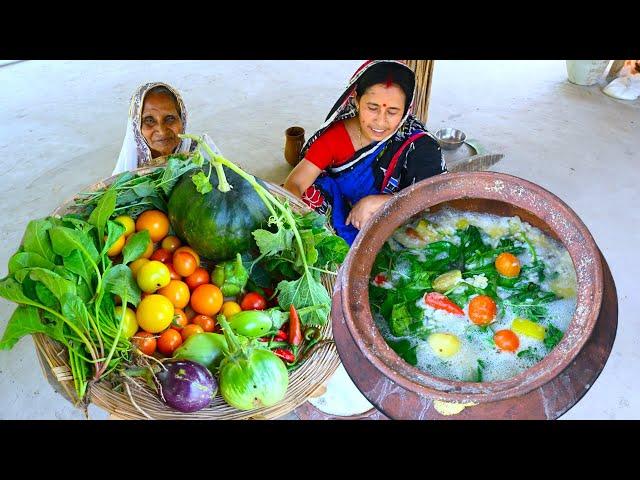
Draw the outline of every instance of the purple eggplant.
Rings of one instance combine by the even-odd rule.
[[[160,397],[171,407],[179,411],[186,413],[197,411],[208,406],[218,391],[218,383],[207,368],[200,364],[189,360],[179,360],[166,363],[166,369],[157,374]]]

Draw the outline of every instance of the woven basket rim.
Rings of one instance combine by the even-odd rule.
[[[246,419],[274,419],[290,413],[303,403],[324,383],[333,375],[341,362],[333,339],[330,313],[327,322],[321,329],[322,338],[332,340],[318,347],[302,365],[289,374],[289,384],[285,398],[274,406],[245,411],[237,410],[226,403],[218,392],[209,407],[193,413],[181,413],[165,405],[151,389],[142,380],[131,380],[122,383],[123,391],[118,393],[104,380],[91,384],[83,402],[78,401],[70,371],[66,349],[62,344],[41,333],[32,334],[36,348],[36,353],[46,379],[55,390],[76,407],[82,409],[86,416],[89,402],[105,410],[115,419],[203,420]],[[260,179],[271,193],[287,199],[294,211],[311,211],[308,207],[300,200],[281,187],[271,182]],[[82,196],[77,194],[52,211],[51,216],[65,215]],[[95,183],[81,191],[86,192],[97,191],[111,184],[119,175],[115,175]],[[334,277],[323,273],[320,280],[331,295],[334,287]],[[130,172],[138,175],[144,175],[152,172],[162,165],[140,168]]]

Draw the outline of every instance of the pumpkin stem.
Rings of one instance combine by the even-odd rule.
[[[222,166],[218,161],[211,159],[210,164],[214,166],[216,170],[216,173],[218,177],[218,190],[225,193],[231,190],[232,186],[228,182]]]

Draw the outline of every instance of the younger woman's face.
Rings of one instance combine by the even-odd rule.
[[[379,141],[390,135],[399,125],[403,116],[406,97],[404,91],[396,84],[391,84],[389,87],[384,84],[375,84],[367,89],[363,95],[357,100],[358,106],[360,127],[362,132],[363,137],[367,137],[370,142],[375,141]]]
[[[152,158],[171,154],[180,143],[179,134],[183,133],[183,126],[182,121],[172,97],[162,93],[159,94],[153,93],[145,96],[142,114],[141,125],[141,130],[151,150]]]

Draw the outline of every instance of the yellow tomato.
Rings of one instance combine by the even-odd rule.
[[[169,268],[166,265],[158,261],[153,260],[144,264],[139,270],[136,278],[138,285],[143,292],[152,293],[168,285],[171,281]]]
[[[125,227],[125,229],[124,236],[127,237],[133,233],[135,232],[135,223],[134,221],[131,217],[123,215],[115,218],[114,221],[119,223]]]
[[[149,259],[143,257],[130,263],[129,266],[135,279],[137,278],[137,274],[142,266],[150,261],[149,260]]]
[[[125,244],[125,235],[121,235],[112,245],[107,251],[107,255],[110,257],[114,257],[120,254]],[[105,239],[106,241],[106,236]]]
[[[242,311],[241,307],[238,303],[231,301],[226,301],[228,302],[224,302],[222,306],[221,313],[222,314],[228,319],[237,313],[241,312]]]
[[[125,313],[124,322],[122,328],[122,336],[126,338],[131,338],[138,330],[138,324],[136,314],[132,309],[127,307]],[[118,323],[122,317],[122,308],[123,307],[119,306],[115,308],[116,319]]]
[[[174,315],[174,307],[170,300],[161,295],[153,294],[142,299],[138,306],[136,313],[136,318],[139,325],[142,329],[150,333],[158,333],[164,331],[172,322]]]

